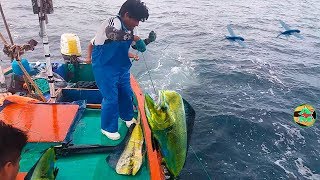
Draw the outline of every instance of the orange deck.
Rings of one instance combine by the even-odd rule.
[[[28,136],[28,142],[61,142],[65,139],[69,129],[73,122],[78,110],[78,105],[52,104],[19,104],[13,103],[6,106],[0,113],[0,119],[6,123],[23,130],[27,132]]]

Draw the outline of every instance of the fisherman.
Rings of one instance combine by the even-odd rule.
[[[27,135],[22,131],[18,129],[6,124],[2,121],[0,121],[0,180],[15,180],[19,170],[19,163],[21,156],[21,152],[24,146],[26,145],[27,141]]]
[[[156,36],[152,30],[147,39],[143,40],[138,36],[133,34],[134,28],[139,25],[139,21],[143,22],[148,19],[149,13],[145,3],[138,0],[127,0],[120,9],[118,16],[112,17],[102,23],[88,47],[88,56],[86,61],[90,64],[92,54],[92,64],[94,76],[98,87],[103,97],[102,103],[101,122],[101,132],[110,139],[117,140],[121,137],[118,131],[118,119],[119,117],[126,122],[127,128],[136,121],[133,116],[134,115],[132,99],[133,95],[130,83],[130,71],[131,63],[129,58],[139,59],[139,57],[129,52],[130,46],[134,43],[133,47],[143,53],[146,49],[146,45],[155,40]]]

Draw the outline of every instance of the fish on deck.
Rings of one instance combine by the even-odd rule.
[[[58,171],[58,169],[54,167],[54,164],[56,160],[55,150],[52,146],[51,148],[49,148],[44,152],[40,158],[30,170],[25,177],[25,180],[53,180],[56,178]]]
[[[142,164],[142,158],[143,160],[142,151],[143,143],[144,141],[142,129],[140,124],[136,124],[133,130],[130,138],[125,148],[125,149],[121,155],[118,162],[116,166],[116,171],[118,174],[129,175],[136,175],[136,174],[139,170]]]

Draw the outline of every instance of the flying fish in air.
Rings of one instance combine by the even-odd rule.
[[[246,47],[245,43],[244,42],[244,38],[240,36],[235,35],[235,34],[232,28],[231,29],[231,25],[227,25],[228,33],[229,31],[230,36],[226,36],[226,39],[233,43],[233,42],[237,42],[240,46],[245,47]]]
[[[304,39],[303,38],[299,33],[300,33],[300,30],[296,29],[290,29],[289,25],[288,25],[282,21],[280,19],[280,22],[281,26],[286,30],[282,32],[277,36],[277,38],[281,36],[282,35],[286,36],[287,38],[291,35],[292,35],[300,39]]]

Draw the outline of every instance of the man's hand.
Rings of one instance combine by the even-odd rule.
[[[139,60],[139,56],[130,52],[129,52],[128,56],[130,57],[128,58],[133,58],[134,61],[138,61]]]
[[[135,45],[137,50],[140,52],[142,52],[146,51],[146,45],[144,41],[140,39],[137,41],[136,40],[136,45]]]
[[[92,60],[91,61],[91,57],[87,57],[84,62],[87,64],[91,64]]]
[[[153,31],[152,30],[149,34],[148,38],[150,42],[154,42],[156,39],[156,33]]]
[[[133,58],[134,61],[138,61],[139,60],[139,56],[138,55],[134,55]]]
[[[140,37],[135,35],[134,36],[133,41],[137,42],[138,41],[140,40]]]

